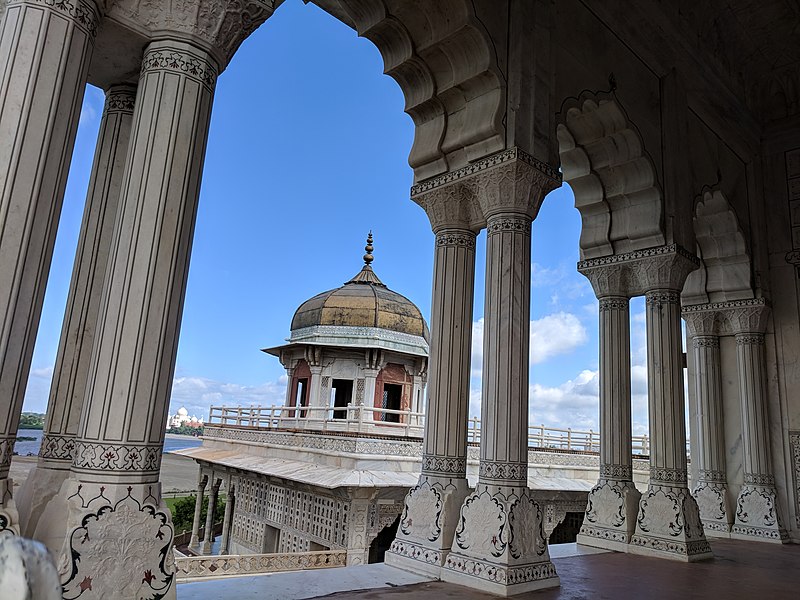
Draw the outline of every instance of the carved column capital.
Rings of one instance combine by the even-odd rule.
[[[719,309],[726,320],[731,333],[735,335],[746,333],[763,334],[766,329],[770,307],[764,298],[727,303],[729,306]]]
[[[134,29],[148,31],[154,39],[180,39],[203,49],[210,53],[218,63],[218,70],[223,70],[242,42],[273,13],[280,0],[198,0],[194,2],[164,2],[160,0],[118,0],[110,8],[108,15],[114,20]]]
[[[712,306],[706,305],[697,305],[693,306],[683,307],[682,312],[682,316],[686,324],[689,335],[693,337],[719,336],[721,330],[720,315],[716,309]]]
[[[467,182],[457,182],[452,184],[446,185],[412,196],[412,200],[425,210],[431,223],[432,230],[437,234],[446,229],[453,229],[469,231],[479,231],[483,226],[484,220],[475,196],[475,187]]]
[[[629,264],[620,262],[611,264],[592,266],[583,266],[580,262],[577,269],[589,280],[598,299],[609,297],[630,297],[631,283],[631,270]]]

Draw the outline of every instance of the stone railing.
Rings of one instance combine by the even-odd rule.
[[[298,553],[285,553],[242,555],[197,556],[189,557],[176,552],[176,574],[178,583],[204,578],[247,575],[339,567],[346,566],[346,550],[332,550]]]
[[[321,407],[304,407],[264,406],[237,407],[211,406],[207,424],[212,425],[266,429],[284,429],[332,432],[351,432],[372,435],[387,435],[401,437],[422,437],[424,426],[424,413],[419,413],[353,405],[339,408]],[[600,445],[600,433],[590,430],[586,431],[567,428],[547,427],[543,425],[528,425],[528,447],[563,451],[598,452]],[[632,454],[646,456],[650,454],[650,440],[648,435],[632,436]],[[477,418],[470,418],[468,425],[468,442],[475,444],[480,443],[481,421]],[[687,440],[687,456],[689,452],[689,441]]]

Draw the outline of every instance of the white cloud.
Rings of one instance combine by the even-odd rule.
[[[571,428],[579,430],[598,430],[599,404],[599,379],[597,371],[583,370],[575,378],[555,387],[549,387],[534,383],[530,388],[529,419],[531,423],[543,424],[549,427]]]
[[[236,383],[221,382],[201,377],[178,377],[173,380],[170,408],[170,414],[174,414],[180,406],[185,406],[191,415],[207,418],[210,405],[217,405],[235,406],[252,404],[265,406],[278,405],[284,404],[287,381],[287,377],[283,374],[277,381],[264,383],[256,386],[249,386]]]
[[[557,355],[566,354],[587,342],[587,333],[585,328],[578,318],[573,314],[562,311],[531,321],[530,360],[531,364],[539,364]]]

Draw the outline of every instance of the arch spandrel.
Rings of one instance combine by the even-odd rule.
[[[697,244],[697,253],[701,260],[701,267],[688,277],[682,295],[685,304],[702,304],[712,302],[721,302],[755,298],[755,293],[752,284],[752,261],[745,237],[736,214],[724,194],[718,190],[705,192],[696,200],[693,221]]]
[[[561,113],[562,122],[557,126],[559,151],[564,179],[573,189],[576,207],[580,211],[583,224],[580,241],[581,259],[589,259],[630,252],[663,245],[667,242],[663,216],[664,204],[652,161],[645,151],[641,136],[629,121],[614,95],[600,96],[570,100]]]

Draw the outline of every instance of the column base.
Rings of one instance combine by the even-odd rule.
[[[625,552],[635,529],[641,495],[632,481],[614,480],[600,480],[589,494],[585,519],[577,539],[577,543],[593,547]]]
[[[730,537],[736,539],[745,539],[776,543],[789,543],[789,537],[786,531],[782,526],[777,510],[776,490],[773,486],[745,485],[741,490],[737,499],[737,507],[735,521],[732,527]]]
[[[641,498],[636,530],[628,547],[628,553],[652,556],[687,562],[693,562],[714,558],[711,548],[705,537],[701,523],[697,503],[686,487],[651,484],[649,489]]]
[[[57,561],[65,598],[80,598],[84,600],[126,600],[132,598],[144,600],[176,600],[176,585],[174,555],[172,550],[174,535],[170,512],[161,499],[160,483],[112,484],[86,483],[69,479],[62,487],[61,494],[67,494],[68,515],[66,525],[66,535]]]
[[[541,509],[532,497],[527,487],[479,485],[475,492],[466,498],[460,512],[460,522],[455,532],[453,549],[447,557],[441,572],[442,580],[482,590],[505,597],[535,590],[560,586],[560,580],[550,559],[547,544],[543,532],[543,517]]]
[[[438,578],[450,551],[461,507],[469,491],[468,484],[465,478],[460,478],[444,480],[423,475],[418,484],[407,493],[396,537],[385,557],[385,564],[408,571]]]
[[[697,503],[701,520],[706,536],[724,538],[730,538],[730,510],[728,504],[726,487],[724,483],[718,482],[699,480],[696,488],[692,493]]]
[[[4,479],[0,479],[0,535],[7,534],[20,535],[20,527],[19,516],[14,499],[12,495],[13,485],[13,481],[9,478]]]
[[[20,507],[19,514],[22,536],[34,539],[38,523],[51,499],[58,493],[64,482],[70,475],[70,462],[65,460],[63,465],[52,466],[42,463],[41,459],[29,473],[27,478],[20,488],[17,493],[17,500]]]

